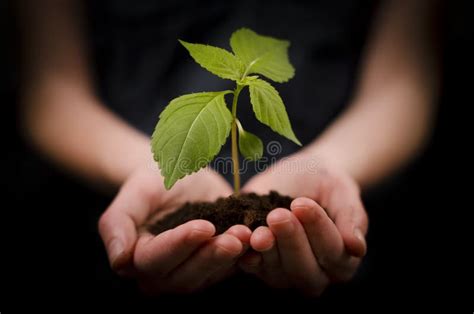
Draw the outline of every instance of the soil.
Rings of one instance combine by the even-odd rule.
[[[243,224],[249,227],[252,231],[258,227],[266,224],[266,217],[269,212],[274,209],[280,207],[289,209],[293,198],[280,195],[278,192],[272,191],[267,195],[258,195],[254,193],[244,194],[237,196],[232,196],[225,198],[220,198],[213,202],[206,202],[186,203],[176,211],[164,217],[164,218],[148,227],[149,231],[153,234],[158,234],[162,232],[194,219],[202,219],[210,221],[215,225],[217,234],[221,234],[230,227],[237,224]]]

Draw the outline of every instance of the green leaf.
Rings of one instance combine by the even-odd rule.
[[[165,179],[164,184],[168,190],[181,178],[204,167],[217,155],[229,134],[231,128],[232,116],[225,103],[224,96],[231,91],[205,92],[186,95],[173,99],[160,115],[160,119],[152,136],[152,149],[155,159],[159,164],[161,172]]]
[[[276,82],[286,82],[294,76],[295,71],[289,60],[288,53],[288,49],[290,42],[288,41],[260,35],[251,30],[246,28],[242,28],[234,32],[231,37],[230,42],[231,47],[236,56],[242,60],[246,66],[245,74],[256,73],[261,74]]]
[[[239,149],[243,156],[248,159],[254,161],[259,160],[263,155],[263,143],[260,138],[253,134],[244,130],[239,121],[237,121],[238,125],[239,135]]]
[[[222,78],[236,81],[240,80],[245,70],[245,66],[236,56],[224,49],[207,45],[199,44],[194,44],[179,40],[180,43],[188,50],[190,54],[197,63],[210,72]]]
[[[253,109],[258,120],[272,129],[272,130],[289,139],[301,146],[300,142],[296,137],[293,131],[283,102],[279,94],[275,88],[266,81],[260,79],[256,79],[249,82],[250,96]]]

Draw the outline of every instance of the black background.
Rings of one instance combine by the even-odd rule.
[[[320,301],[303,300],[286,292],[278,294],[270,293],[249,279],[240,279],[230,284],[224,284],[203,295],[155,300],[142,297],[131,282],[120,280],[109,270],[104,251],[96,230],[96,221],[111,199],[100,195],[58,171],[41,158],[21,139],[17,117],[18,82],[16,53],[14,49],[17,40],[11,18],[2,18],[2,42],[7,44],[1,50],[2,79],[0,87],[1,103],[2,188],[5,202],[1,205],[2,223],[1,280],[0,311],[7,313],[7,307],[15,312],[24,307],[35,307],[39,310],[94,308],[98,300],[104,306],[122,309],[151,307],[158,311],[163,304],[174,302],[177,307],[193,305],[209,306],[209,300],[216,297],[233,309],[246,299],[259,301],[260,307],[270,308],[280,303],[295,307],[310,302],[313,310],[324,309],[328,310],[349,309],[364,311],[368,306],[383,311],[399,306],[405,308],[412,304],[427,307],[442,303],[457,290],[454,266],[461,257],[460,239],[453,236],[470,204],[462,202],[461,188],[456,177],[467,174],[459,157],[471,142],[470,137],[472,125],[463,123],[463,115],[472,102],[472,70],[474,50],[470,46],[473,37],[472,4],[467,1],[446,3],[442,33],[442,59],[443,79],[437,123],[429,148],[410,167],[380,189],[365,196],[367,208],[370,216],[369,253],[356,278],[350,283],[331,287]],[[2,3],[2,14],[8,11],[6,5]],[[467,276],[467,269],[461,269],[463,276]],[[455,199],[461,199],[461,204],[455,204]]]

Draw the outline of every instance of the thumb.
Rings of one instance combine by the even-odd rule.
[[[274,186],[275,186],[274,182],[267,182],[267,177],[266,173],[260,173],[251,178],[243,187],[241,191],[243,192],[241,193],[254,193],[262,195],[268,194],[272,188],[275,189]]]
[[[341,235],[346,249],[349,254],[356,257],[362,257],[366,254],[367,248],[365,237],[368,227],[368,218],[358,191],[350,187],[344,186],[339,186],[333,190],[327,203],[328,213],[333,220]]]
[[[119,272],[123,271],[132,266],[134,246],[137,240],[137,233],[135,223],[129,216],[122,212],[109,208],[101,217],[99,221],[99,232],[105,246],[110,264],[113,270]]]
[[[336,226],[339,230],[343,239],[346,249],[350,255],[357,257],[362,257],[366,254],[367,248],[365,237],[368,226],[368,221],[367,216],[361,201],[357,201],[352,204],[346,204],[347,208],[342,209],[336,214],[335,221]]]
[[[154,206],[156,195],[154,189],[148,188],[152,185],[147,184],[143,185],[140,178],[135,179],[133,178],[124,184],[112,203],[100,218],[98,226],[101,237],[105,246],[112,269],[118,272],[125,274],[132,268],[134,248],[137,241],[137,230],[139,226],[143,224]]]

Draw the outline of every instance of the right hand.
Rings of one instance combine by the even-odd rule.
[[[349,280],[355,274],[367,249],[365,238],[368,226],[368,218],[363,205],[358,184],[350,175],[339,167],[331,166],[324,159],[318,159],[317,168],[312,168],[316,165],[314,156],[303,153],[297,153],[284,161],[276,163],[269,169],[253,177],[244,187],[244,191],[265,194],[272,190],[295,198],[288,209],[276,208],[267,215],[268,226],[261,226],[252,233],[251,242],[252,251],[245,255],[240,261],[240,265],[244,271],[254,274],[271,286],[285,288],[296,288],[309,295],[320,295],[330,283]],[[299,167],[288,167],[295,164]]]
[[[149,294],[192,292],[201,289],[225,278],[236,269],[236,262],[249,246],[251,231],[244,225],[235,225],[222,234],[214,237],[215,227],[207,220],[193,220],[155,236],[149,233],[143,226],[150,218],[176,209],[185,202],[204,201],[213,201],[217,198],[229,196],[232,192],[231,188],[221,176],[209,169],[204,169],[179,181],[169,192],[163,187],[163,179],[156,168],[139,168],[128,178],[111,204],[101,217],[99,223],[99,231],[106,248],[111,266],[120,275],[136,277],[143,291]]]

